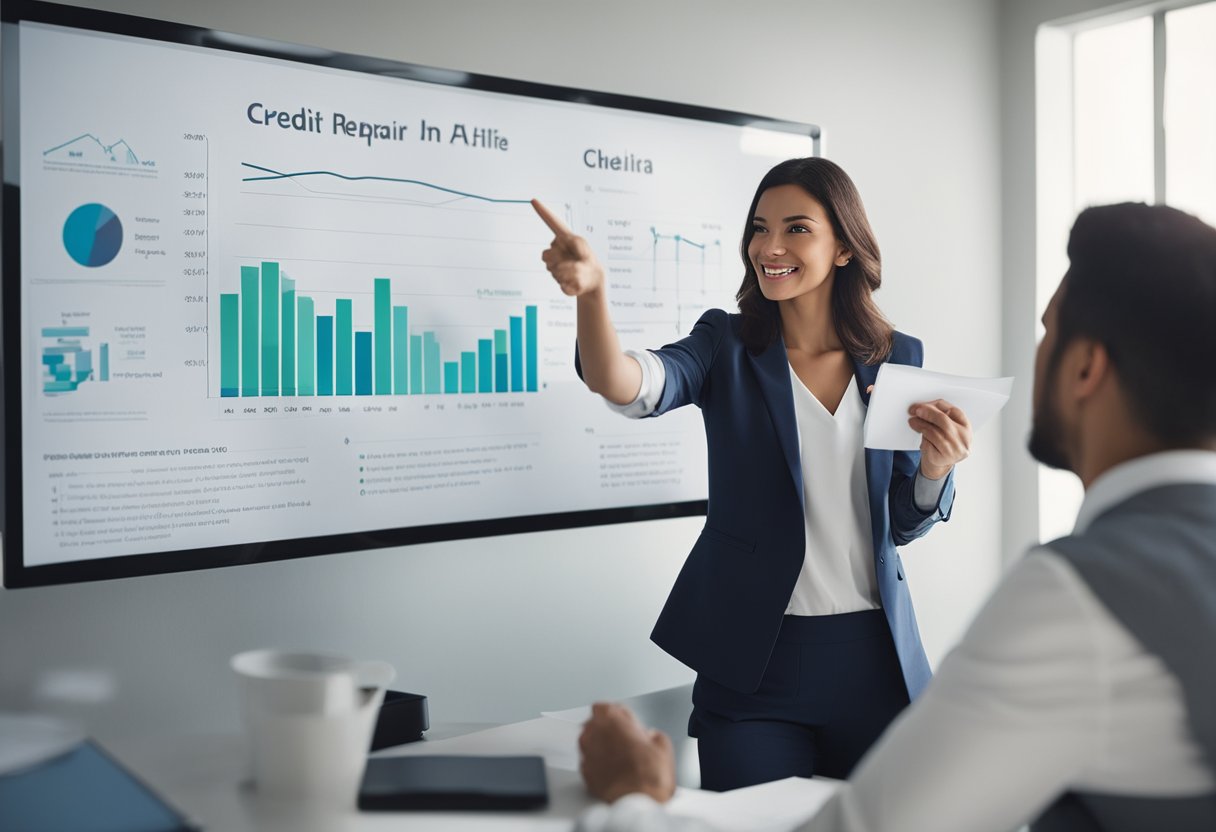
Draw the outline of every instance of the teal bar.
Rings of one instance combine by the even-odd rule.
[[[279,396],[279,264],[275,262],[262,262],[261,269],[262,306],[261,337],[262,374],[261,387],[263,396]]]
[[[259,358],[260,354],[259,331],[259,269],[255,266],[242,266],[241,313],[241,382],[242,396],[259,396]]]
[[[460,393],[472,393],[476,392],[476,366],[477,356],[475,352],[462,352],[460,363]]]
[[[91,351],[83,350],[77,354],[75,371],[78,382],[90,379],[92,372],[92,368]]]
[[[493,391],[493,341],[489,339],[478,339],[478,393],[488,393]]]
[[[99,345],[99,365],[100,381],[105,382],[109,381],[109,346],[106,342]]]
[[[422,365],[423,359],[422,336],[411,335],[409,339],[410,345],[410,394],[421,394],[423,390],[423,374]]]
[[[312,396],[316,394],[315,381],[315,360],[316,356],[315,335],[316,320],[314,302],[312,298],[302,296],[297,298],[298,342],[298,382],[297,391],[299,396]]]
[[[524,388],[523,369],[524,364],[523,345],[523,322],[521,317],[512,315],[509,319],[510,331],[510,391],[515,392],[522,392]]]
[[[537,308],[534,304],[526,307],[525,327],[526,375],[526,391],[531,392],[538,392],[538,346],[537,341],[538,333]]]
[[[355,334],[355,394],[361,396],[369,396],[373,394],[373,332],[360,331]]]
[[[424,372],[424,389],[426,394],[438,394],[440,390],[440,367],[441,363],[440,348],[434,332],[423,332]]]
[[[220,294],[220,352],[221,374],[220,379],[221,397],[234,397],[239,395],[240,355],[240,294]]]
[[[444,362],[443,368],[444,372],[444,394],[455,394],[459,392],[459,385],[460,363],[453,361],[448,362]]]
[[[332,316],[317,316],[317,395],[322,396],[332,396],[334,391],[333,381],[334,341],[334,320]]]
[[[391,289],[390,280],[385,278],[376,278],[374,282],[374,329],[375,395],[390,395],[392,391],[392,322]]]
[[[507,331],[503,330],[494,330],[495,360],[495,392],[508,392],[508,387]]]
[[[61,337],[87,337],[89,334],[89,327],[47,327],[42,329],[42,337],[46,338]]]
[[[352,395],[353,391],[352,369],[353,365],[353,324],[351,299],[337,299],[336,305],[335,359],[336,365],[336,395]]]
[[[402,395],[408,393],[408,346],[409,342],[408,327],[408,307],[402,306],[393,307],[393,394]]]
[[[281,335],[281,364],[282,396],[296,396],[296,357],[295,353],[296,343],[296,291],[294,279],[283,277],[281,291],[282,330]]]

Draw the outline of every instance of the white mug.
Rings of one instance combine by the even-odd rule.
[[[252,752],[253,780],[260,795],[352,809],[363,772],[376,720],[387,687],[395,675],[392,666],[380,661],[362,662],[335,655],[257,649],[233,656],[232,667],[244,680],[245,719]]]

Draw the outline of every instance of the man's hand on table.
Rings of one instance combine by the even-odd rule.
[[[582,758],[580,770],[589,792],[598,799],[611,803],[627,794],[644,793],[660,803],[670,800],[675,790],[675,766],[673,749],[669,738],[660,731],[645,728],[628,708],[619,704],[597,703],[592,706],[592,716],[584,725],[579,741]]]

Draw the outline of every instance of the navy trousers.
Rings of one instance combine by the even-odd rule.
[[[794,776],[846,778],[857,762],[910,700],[883,610],[869,610],[829,616],[786,616],[759,689],[753,695],[736,692],[700,675],[695,682],[689,735],[698,739],[702,789],[722,791]]]

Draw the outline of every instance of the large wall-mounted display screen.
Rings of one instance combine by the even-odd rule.
[[[738,249],[747,207],[760,175],[779,159],[816,153],[817,128],[713,110],[426,68],[49,4],[4,3],[4,583],[17,586],[199,568],[398,544],[699,513],[706,497],[704,434],[695,409],[637,422],[615,415],[578,380],[573,367],[575,308],[547,275],[539,256],[552,237],[528,203],[540,197],[590,240],[606,266],[613,317],[626,347],[658,346],[681,337],[708,306],[730,307],[742,273]]]

